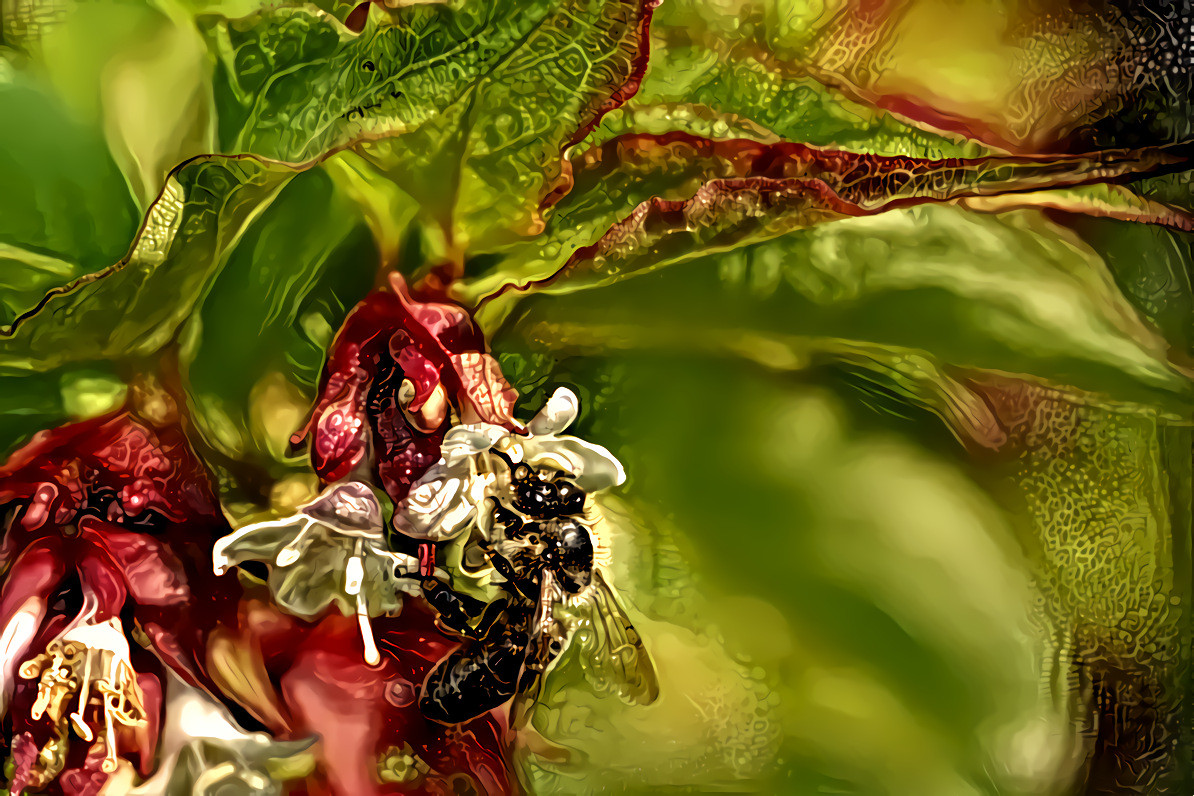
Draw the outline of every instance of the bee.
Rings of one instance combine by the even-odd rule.
[[[658,683],[654,667],[640,637],[596,563],[594,536],[584,516],[588,495],[565,476],[549,480],[525,464],[513,464],[507,459],[511,474],[511,507],[491,497],[493,523],[497,538],[483,549],[487,558],[504,580],[502,597],[487,606],[456,593],[434,577],[423,580],[424,595],[438,614],[442,625],[463,638],[462,644],[430,670],[421,690],[420,709],[427,718],[450,725],[466,722],[516,698],[533,702],[546,670],[580,629],[593,654],[585,671],[598,688],[615,691],[630,704],[649,704],[658,697]],[[553,613],[558,602],[589,614],[569,629]]]

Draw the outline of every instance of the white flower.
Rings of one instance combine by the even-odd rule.
[[[371,488],[357,481],[330,486],[318,496],[288,517],[250,524],[218,540],[213,550],[213,566],[217,575],[246,560],[261,560],[270,566],[269,585],[278,605],[291,614],[312,620],[334,602],[343,613],[357,615],[366,661],[372,665],[381,661],[368,618],[401,609],[400,592],[418,593],[418,581],[407,576],[418,573],[418,558],[391,552],[385,543],[380,506]]]
[[[581,490],[591,494],[623,483],[626,476],[621,465],[607,449],[561,433],[577,418],[578,400],[571,390],[562,387],[557,389],[542,409],[527,425],[528,435],[514,435],[503,427],[489,424],[462,424],[451,428],[444,438],[441,461],[413,485],[408,498],[395,508],[394,528],[413,538],[443,541],[455,538],[477,518],[479,509],[509,478],[506,466],[492,451],[499,451],[515,463],[524,463],[537,470],[566,471]]]
[[[38,681],[38,694],[31,711],[32,718],[37,721],[44,716],[65,732],[67,720],[77,736],[88,742],[103,743],[105,756],[101,769],[107,773],[115,772],[118,765],[116,754],[116,726],[141,727],[147,723],[144,699],[131,664],[129,646],[119,619],[115,617],[93,624],[94,610],[85,603],[85,610],[64,632],[47,644],[45,652],[22,664],[19,671],[21,678]],[[95,697],[99,703],[98,710],[102,726],[93,728],[87,717]]]

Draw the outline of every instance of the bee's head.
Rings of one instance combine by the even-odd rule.
[[[515,508],[530,516],[540,518],[562,517],[580,513],[585,509],[586,493],[568,479],[558,477],[549,481],[526,464],[521,463],[512,468],[512,489],[515,499]]]

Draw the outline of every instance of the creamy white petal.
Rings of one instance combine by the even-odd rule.
[[[9,693],[13,687],[15,671],[27,651],[40,624],[45,610],[45,601],[35,597],[29,597],[21,606],[6,626],[0,640],[0,716],[5,715]]]
[[[122,629],[118,629],[118,620],[114,618],[97,624],[83,624],[66,631],[61,637],[63,641],[75,642],[93,650],[106,650],[112,652],[116,659],[128,663],[130,654],[127,640]]]
[[[576,419],[579,409],[579,402],[574,392],[565,387],[558,387],[537,415],[529,422],[527,428],[533,436],[554,435],[563,431]]]
[[[435,536],[438,528],[445,517],[462,505],[466,511],[470,508],[462,498],[466,489],[469,472],[467,465],[453,468],[438,464],[413,486],[406,500],[399,504],[394,516],[395,527],[406,535],[419,539]]]
[[[506,429],[496,425],[481,423],[480,424],[458,425],[448,431],[441,446],[441,455],[445,464],[450,467],[465,461],[470,457],[490,449],[509,433]]]
[[[248,524],[217,540],[212,549],[213,572],[217,575],[222,575],[232,566],[245,560],[262,558],[265,551],[269,551],[268,558],[274,558],[276,550],[285,546],[308,524],[309,519],[302,514]]]
[[[557,468],[573,474],[577,485],[586,492],[592,493],[623,484],[625,480],[625,472],[619,461],[605,448],[574,437],[557,437],[529,438],[522,441],[524,460],[533,467],[547,466]]]

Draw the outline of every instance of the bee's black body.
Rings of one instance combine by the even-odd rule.
[[[543,601],[551,596],[543,594],[545,581],[559,582],[566,592],[575,593],[589,583],[593,565],[593,546],[587,530],[577,517],[584,509],[586,494],[567,480],[547,481],[522,464],[512,468],[513,510],[494,499],[494,519],[505,527],[505,539],[525,544],[507,557],[489,551],[490,561],[504,578],[504,598],[490,605],[475,628],[471,625],[470,601],[433,578],[424,579],[423,594],[439,615],[440,624],[464,638],[462,645],[435,666],[424,683],[420,707],[426,717],[445,723],[462,723],[500,706],[533,682],[550,661],[552,651],[535,619]]]
[[[430,575],[423,580],[423,594],[438,613],[440,625],[463,638],[461,645],[432,669],[423,685],[419,706],[427,718],[449,724],[463,723],[494,709],[514,697],[533,692],[551,661],[561,652],[565,637],[552,613],[553,602],[568,595],[575,609],[585,605],[590,609],[584,632],[591,654],[585,674],[595,676],[598,689],[616,689],[620,697],[634,704],[649,704],[658,694],[658,681],[645,649],[595,562],[594,541],[584,515],[588,496],[567,478],[546,479],[526,465],[506,461],[511,470],[511,508],[493,497],[493,517],[501,539],[485,549],[488,560],[504,579],[502,598],[488,605],[474,625],[480,603],[456,593]]]

